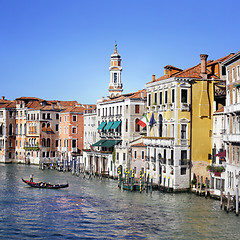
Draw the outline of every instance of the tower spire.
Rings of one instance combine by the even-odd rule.
[[[109,96],[112,97],[120,96],[123,90],[121,80],[121,73],[122,69],[121,64],[121,57],[119,53],[117,51],[117,45],[115,42],[115,47],[114,52],[111,56],[110,62],[111,60],[111,66],[109,67],[110,75],[109,92]]]

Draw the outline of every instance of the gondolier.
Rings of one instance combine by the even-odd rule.
[[[30,176],[30,182],[33,182],[33,178],[34,174],[32,173]]]

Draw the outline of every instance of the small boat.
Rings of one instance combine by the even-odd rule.
[[[22,181],[32,187],[39,188],[55,189],[70,187],[69,186],[68,182],[67,184],[53,184],[41,182],[37,183],[28,181],[29,180],[24,180],[22,177]]]

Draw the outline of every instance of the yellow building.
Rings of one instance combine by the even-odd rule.
[[[169,65],[165,66],[165,75],[155,80],[154,74],[152,81],[146,84],[148,96],[147,97],[147,108],[148,118],[150,122],[144,142],[147,146],[147,151],[148,171],[156,183],[160,181],[160,185],[171,188],[175,191],[189,188],[191,179],[195,176],[209,177],[206,167],[211,162],[212,145],[211,141],[212,125],[212,115],[215,110],[224,104],[224,99],[218,99],[214,94],[216,88],[225,81],[219,78],[225,74],[222,70],[221,62],[227,59],[230,55],[215,61],[207,61],[207,55],[201,54],[201,63],[193,67],[183,70]]]

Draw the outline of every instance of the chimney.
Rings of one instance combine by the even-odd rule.
[[[155,81],[155,75],[152,75],[152,81]]]
[[[201,74],[202,78],[207,78],[207,71],[206,64],[208,56],[207,54],[200,54],[201,62],[201,71],[200,76]]]
[[[5,96],[2,96],[2,100],[5,100]]]

